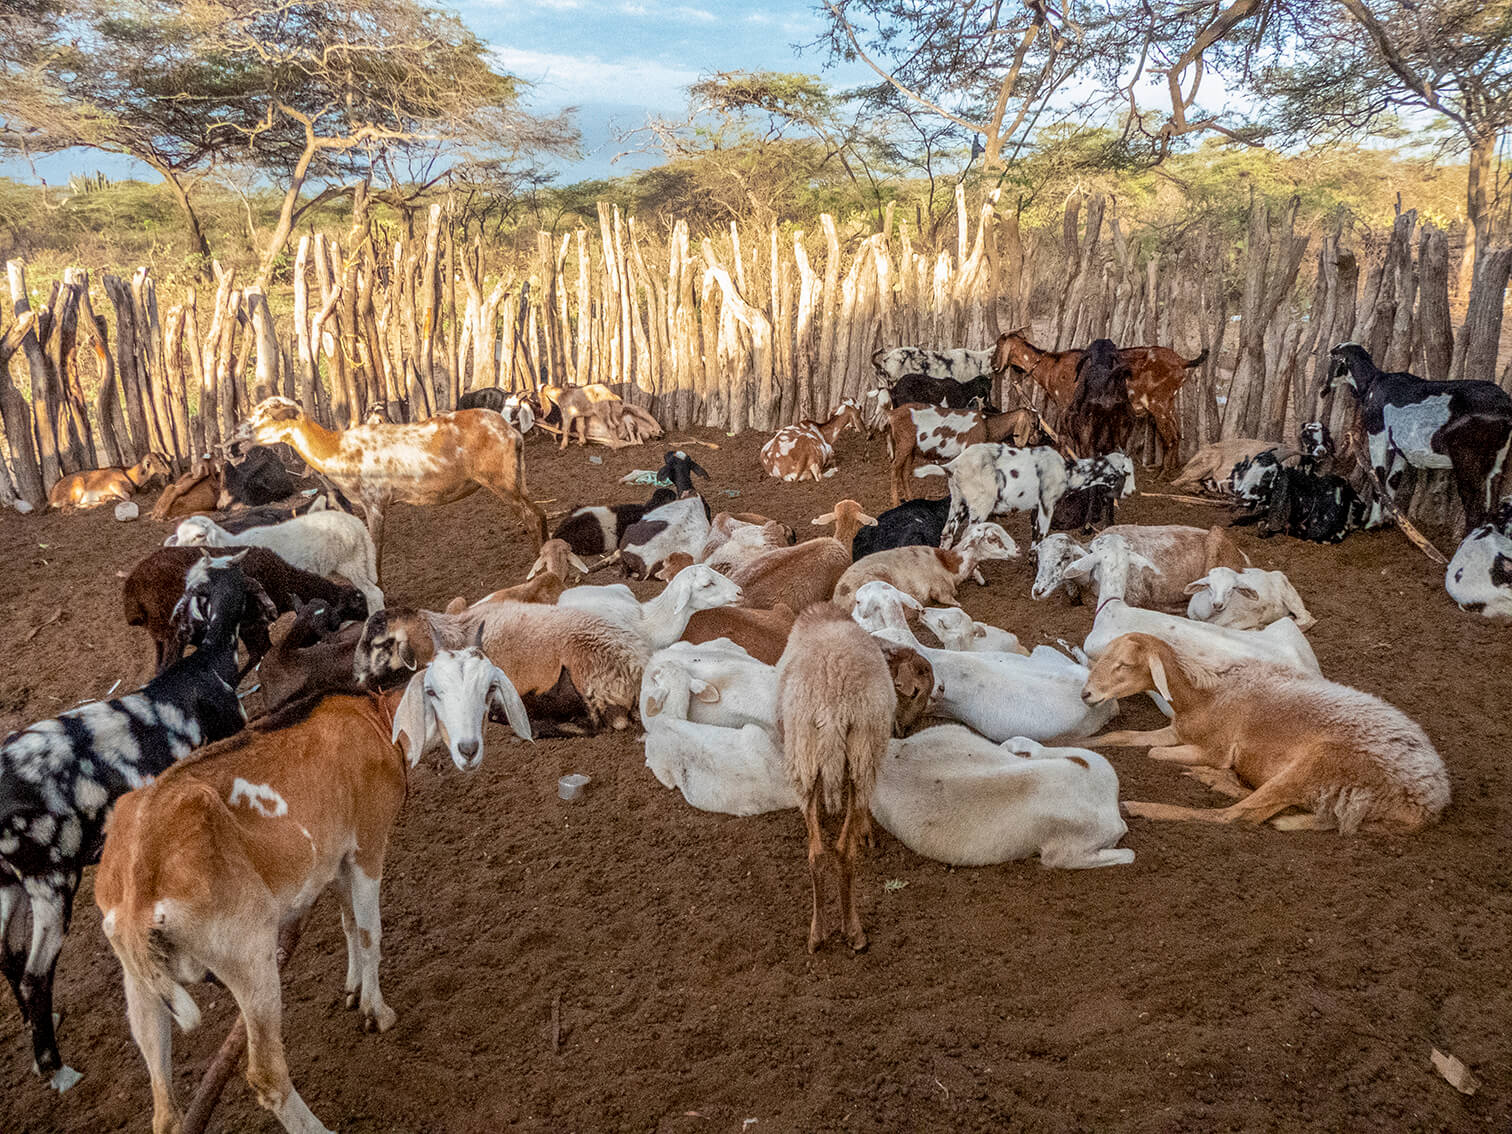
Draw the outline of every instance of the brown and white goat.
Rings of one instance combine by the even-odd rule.
[[[971,525],[955,549],[912,546],[884,550],[864,557],[846,570],[834,588],[832,601],[848,611],[860,586],[875,580],[885,581],[923,604],[937,602],[957,606],[956,586],[974,574],[981,563],[990,560],[1016,558],[1018,550],[1013,540],[999,524],[986,523]]]
[[[796,481],[808,477],[816,481],[822,476],[833,476],[834,442],[847,427],[863,433],[865,428],[858,408],[852,399],[846,398],[829,419],[823,422],[808,420],[781,428],[761,448],[759,458],[763,468],[772,477],[785,481]]]
[[[969,445],[985,442],[1005,442],[1019,447],[1040,443],[1041,435],[1049,433],[1036,411],[1022,407],[1005,413],[985,414],[981,411],[909,404],[893,409],[888,416],[892,502],[896,507],[902,500],[913,498],[909,489],[915,465],[922,459],[940,463],[956,458]]]
[[[1180,656],[1170,644],[1151,635],[1127,634],[1111,643],[1092,666],[1082,696],[1091,705],[1152,690],[1164,697],[1175,714],[1167,727],[1147,732],[1119,731],[1096,738],[1097,745],[1148,747],[1150,757],[1186,766],[1190,775],[1239,802],[1219,810],[1153,803],[1125,802],[1126,813],[1151,819],[1256,824],[1269,820],[1283,830],[1371,830],[1410,834],[1437,820],[1451,797],[1445,765],[1422,728],[1393,706],[1364,692],[1273,664],[1250,662],[1217,675]],[[1304,814],[1281,816],[1288,808],[1299,808]]]
[[[830,853],[824,843],[823,816],[843,814],[842,827],[835,842],[834,859],[838,872],[841,931],[854,951],[865,950],[867,940],[856,904],[854,868],[860,842],[870,836],[872,793],[893,732],[897,700],[889,666],[876,642],[835,605],[820,604],[799,615],[777,669],[778,712],[776,725],[786,771],[800,801],[806,823],[813,907],[807,948],[813,953],[829,934],[822,906],[825,866]]]
[[[281,995],[275,948],[281,926],[303,917],[326,887],[336,883],[348,947],[347,1007],[359,1006],[367,1029],[388,1031],[397,1015],[382,999],[378,976],[381,933],[379,894],[387,840],[406,793],[406,770],[443,727],[456,765],[467,770],[481,761],[483,714],[497,703],[519,736],[531,736],[523,707],[504,675],[476,648],[443,653],[404,687],[382,695],[331,696],[298,705],[171,768],[151,785],[122,796],[106,838],[94,889],[105,933],[123,969],[129,1022],[152,1079],[154,1134],[177,1131],[182,1118],[172,1090],[171,1021],[188,1030],[198,1023],[199,1010],[182,984],[213,974],[237,1002],[247,1029],[249,1081],[259,1101],[292,1133],[326,1132],[290,1081],[281,1035]]]
[[[864,513],[856,500],[841,500],[831,512],[810,521],[812,525],[835,524],[834,537],[823,536],[788,547],[779,547],[764,552],[738,565],[730,574],[743,591],[742,607],[767,608],[782,604],[800,613],[810,605],[829,601],[840,578],[851,564],[851,544],[860,526],[877,524],[876,519]]]
[[[379,559],[380,579],[385,514],[393,504],[434,505],[452,503],[484,487],[506,504],[538,546],[547,538],[545,514],[526,492],[522,437],[501,415],[485,410],[468,410],[438,415],[419,423],[362,425],[342,431],[328,430],[305,416],[295,401],[274,396],[261,402],[236,436],[263,444],[287,442],[312,469],[362,506]]]
[[[167,458],[157,452],[149,452],[140,462],[128,468],[110,467],[73,473],[58,480],[48,493],[48,506],[63,510],[86,509],[127,500],[154,477],[161,477],[166,483],[173,474]]]
[[[700,644],[723,638],[729,639],[759,661],[774,666],[784,652],[796,615],[791,607],[779,602],[770,608],[756,609],[734,606],[697,611],[689,620],[681,640],[690,643]]]

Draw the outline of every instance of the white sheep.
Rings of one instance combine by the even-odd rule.
[[[1117,774],[1104,757],[1083,748],[1047,748],[1026,737],[1013,737],[999,746],[958,725],[942,725],[891,742],[871,803],[875,820],[917,854],[958,866],[980,866],[1039,856],[1043,867],[1090,868],[1131,863],[1135,852],[1115,847],[1127,829],[1119,811]]]
[[[1235,629],[1260,629],[1282,618],[1293,617],[1299,630],[1310,629],[1316,621],[1284,573],[1251,568],[1239,571],[1226,567],[1213,567],[1207,574],[1187,585],[1185,591],[1190,597],[1187,609],[1187,618]]]
[[[639,704],[643,723],[663,714],[668,701],[689,703],[679,715],[695,723],[735,728],[754,723],[771,730],[776,724],[776,668],[757,660],[728,638],[721,638],[702,643],[678,642],[655,653],[643,672]]]
[[[1002,652],[1029,656],[1029,651],[1022,646],[1017,636],[1006,630],[974,620],[960,607],[930,607],[923,610],[919,618],[941,643],[942,648],[972,652]]]
[[[1246,661],[1266,661],[1316,675],[1321,672],[1312,648],[1295,622],[1284,618],[1256,631],[1237,630],[1127,605],[1122,596],[1122,586],[1131,565],[1151,567],[1149,562],[1131,551],[1122,536],[1104,533],[1094,540],[1086,556],[1067,569],[1072,578],[1096,578],[1100,600],[1092,629],[1083,644],[1084,652],[1095,661],[1114,639],[1129,633],[1143,633],[1165,640],[1199,665],[1221,672]]]
[[[164,540],[165,546],[261,546],[274,553],[290,565],[317,575],[339,574],[365,595],[369,613],[384,609],[384,596],[377,583],[377,558],[374,543],[363,521],[344,511],[330,510],[310,513],[275,524],[250,528],[240,533],[230,533],[206,516],[192,516],[182,521],[173,535]]]
[[[659,692],[657,711],[649,714],[644,711],[646,764],[665,787],[678,789],[690,805],[701,810],[744,816],[796,807],[800,804],[784,765],[783,753],[768,728],[752,722],[734,728],[688,720],[689,709],[695,703],[689,683],[677,681],[671,667],[663,667],[654,683]]]
[[[1080,698],[1088,668],[1055,654],[1055,659],[1006,653],[977,653],[924,647],[908,628],[907,611],[922,611],[920,604],[888,584],[878,581],[866,584],[856,594],[852,617],[862,628],[886,640],[915,649],[931,664],[935,677],[933,712],[958,721],[999,742],[1021,734],[1038,740],[1087,735],[1106,724],[1117,711],[1117,705],[1104,704],[1090,709]]]

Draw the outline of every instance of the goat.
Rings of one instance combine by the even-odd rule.
[[[274,449],[268,446],[253,445],[246,448],[240,459],[224,461],[221,470],[222,490],[217,502],[219,508],[224,509],[234,504],[255,507],[285,499],[296,491],[296,485]]]
[[[485,387],[463,393],[458,399],[456,410],[483,409],[498,413],[523,436],[535,425],[536,416],[533,407],[520,395],[511,393],[499,387]]]
[[[1083,351],[1076,365],[1073,392],[1062,416],[1061,432],[1077,455],[1083,457],[1100,457],[1125,447],[1135,424],[1128,385],[1131,372],[1112,340],[1096,339]]]
[[[285,706],[314,695],[334,692],[355,694],[362,691],[354,675],[355,650],[364,626],[360,620],[343,625],[340,615],[318,600],[298,607],[289,627],[260,661],[257,673],[264,714],[276,712]]]
[[[1314,542],[1333,543],[1341,541],[1366,519],[1364,505],[1347,481],[1337,476],[1324,476],[1299,468],[1281,467],[1274,453],[1263,453],[1236,466],[1233,475],[1236,497],[1251,510],[1234,518],[1234,525],[1257,524],[1257,533],[1262,539],[1280,533]]]
[[[852,540],[851,551],[854,562],[888,548],[911,546],[940,547],[944,527],[949,514],[951,499],[947,498],[909,500],[880,514],[875,524],[861,527]]]
[[[1012,538],[997,524],[985,523],[968,527],[960,543],[951,550],[913,546],[878,552],[847,568],[835,586],[832,601],[848,608],[857,589],[871,580],[885,581],[922,603],[937,602],[957,605],[956,586],[975,573],[980,563],[990,560],[1017,558],[1018,550]]]
[[[1084,748],[1047,748],[1023,736],[996,745],[959,725],[940,725],[892,742],[877,783],[872,805],[876,821],[918,855],[959,866],[980,866],[1028,858],[1036,854],[1045,868],[1083,869],[1128,864],[1134,860],[1134,851],[1115,847],[1128,830],[1119,812],[1117,775],[1106,759]]]
[[[1171,482],[1171,488],[1182,490],[1210,486],[1221,492],[1227,491],[1234,467],[1242,461],[1248,460],[1262,453],[1282,450],[1281,442],[1242,438],[1233,438],[1212,443],[1199,448]],[[1280,459],[1288,459],[1292,454],[1286,453]]]
[[[709,535],[697,556],[697,561],[706,564],[713,569],[728,572],[768,550],[791,546],[796,536],[792,528],[780,521],[770,520],[762,524],[741,521],[729,513],[720,513],[714,518]]]
[[[710,528],[709,510],[705,501],[696,495],[670,502],[648,512],[638,521],[629,525],[619,538],[617,553],[626,576],[648,579],[670,555],[679,551],[695,557],[706,541]]]
[[[646,643],[646,657],[676,642],[685,631],[688,620],[694,612],[728,606],[740,600],[742,591],[734,582],[704,564],[692,564],[677,574],[654,599],[641,603],[624,584],[573,587],[563,592],[557,600],[557,607],[580,609],[634,630]]]
[[[1512,618],[1512,523],[1504,522],[1500,529],[1493,523],[1472,530],[1459,545],[1446,568],[1445,587],[1448,594],[1461,609],[1478,611],[1488,618]]]
[[[125,624],[145,628],[154,641],[156,673],[181,657],[186,644],[182,622],[175,623],[173,614],[185,591],[189,572],[211,552],[203,548],[175,547],[153,551],[134,566],[124,582],[122,592]],[[344,619],[363,619],[367,614],[365,598],[358,590],[294,568],[266,548],[251,547],[237,555],[240,570],[260,602],[265,599],[272,617],[295,609],[297,602],[321,601]],[[269,648],[265,627],[255,620],[243,622],[242,640],[249,653],[248,665],[256,664]]]
[[[837,503],[832,511],[811,521],[815,525],[834,523],[836,536],[808,540],[790,547],[774,548],[750,559],[732,571],[731,578],[742,587],[744,606],[762,608],[785,605],[800,613],[809,606],[829,601],[839,580],[851,564],[849,546],[859,526],[876,521],[862,511],[858,502],[847,499]]]
[[[797,481],[807,476],[816,481],[822,476],[833,475],[834,445],[839,435],[847,428],[863,433],[864,427],[857,404],[848,398],[843,400],[832,416],[823,422],[808,420],[781,428],[762,446],[759,456],[760,463],[769,476],[785,481]]]
[[[1130,565],[1154,567],[1131,549],[1121,535],[1105,533],[1093,541],[1086,556],[1067,569],[1072,578],[1094,576],[1099,598],[1093,626],[1082,646],[1089,658],[1098,659],[1111,642],[1126,633],[1137,632],[1156,636],[1174,644],[1197,663],[1218,671],[1249,661],[1266,661],[1314,675],[1320,673],[1316,657],[1302,630],[1291,619],[1281,619],[1258,631],[1238,630],[1130,606],[1123,596],[1123,580],[1128,577]]]
[[[1029,656],[1029,651],[1022,646],[1017,636],[1003,629],[973,620],[967,612],[958,607],[926,608],[918,614],[921,621],[940,642],[943,649],[976,652],[1003,652]]]
[[[923,647],[908,626],[908,612],[921,613],[922,605],[881,580],[865,584],[856,594],[852,617],[860,627],[891,642],[916,650],[931,666],[934,673],[933,712],[969,726],[998,742],[1017,735],[1046,740],[1065,735],[1082,735],[1101,726],[1113,715],[1117,706],[1089,710],[1080,699],[1087,668],[1049,649],[1026,657],[1017,654],[969,652]]]
[[[870,802],[879,767],[885,758],[896,711],[896,696],[889,669],[878,646],[836,607],[821,603],[799,615],[777,668],[778,709],[777,732],[786,770],[805,816],[812,895],[812,915],[807,947],[812,954],[828,935],[821,908],[824,864],[829,855],[822,830],[822,817],[844,813],[843,823],[833,851],[839,879],[840,928],[853,951],[863,951],[868,943],[855,902],[854,867],[860,842],[870,835]]]
[[[1183,611],[1188,603],[1187,584],[1207,574],[1215,567],[1247,568],[1250,561],[1225,529],[1214,527],[1207,529],[1183,525],[1117,525],[1104,529],[1103,536],[1118,536],[1145,562],[1153,564],[1152,569],[1133,564],[1122,581],[1124,598],[1130,606]],[[1085,556],[1086,550],[1064,533],[1054,533],[1037,544],[1038,568],[1030,597],[1042,601],[1062,587],[1078,594],[1083,577],[1068,577],[1067,568]],[[1096,587],[1096,578],[1084,579]]]
[[[1150,819],[1256,824],[1268,821],[1283,831],[1336,829],[1346,835],[1360,829],[1410,834],[1435,821],[1450,801],[1450,784],[1442,760],[1421,728],[1396,708],[1371,695],[1321,678],[1268,664],[1246,664],[1219,676],[1160,638],[1134,633],[1116,639],[1093,667],[1083,693],[1089,702],[1154,690],[1172,706],[1173,718],[1167,727],[1147,732],[1110,734],[1097,738],[1101,745],[1147,747],[1152,758],[1184,765],[1192,776],[1239,802],[1218,810],[1126,801],[1126,813]],[[1305,813],[1286,817],[1279,813],[1295,806]]]
[[[1214,567],[1205,575],[1183,588],[1191,596],[1187,609],[1187,618],[1236,629],[1259,629],[1279,619],[1291,616],[1300,630],[1308,630],[1316,621],[1284,573],[1250,568],[1239,571],[1225,567]]]
[[[1189,361],[1166,347],[1142,346],[1119,350],[1120,360],[1131,370],[1127,385],[1131,406],[1136,417],[1150,416],[1165,449],[1165,459],[1168,466],[1177,459],[1181,437],[1179,417],[1176,411],[1176,396],[1190,371],[1207,360],[1207,350]],[[1075,390],[1076,368],[1082,352],[1074,350],[1057,352],[1041,350],[1029,341],[1021,329],[1002,333],[997,340],[991,364],[993,372],[1000,373],[1010,368],[1023,374],[1046,391],[1064,414]]]
[[[179,605],[179,619],[196,605],[205,624],[196,652],[170,666],[138,690],[111,701],[91,702],[11,734],[0,745],[0,965],[8,979],[32,1038],[35,1071],[61,1092],[75,1084],[81,1076],[62,1062],[55,1036],[51,996],[57,960],[71,920],[73,901],[85,866],[99,860],[101,842],[113,802],[129,789],[142,786],[196,747],[239,731],[245,720],[236,692],[238,628],[247,620],[262,617],[235,556],[202,564]],[[13,921],[30,910],[32,925],[30,950],[23,962],[10,931]]]
[[[379,893],[388,838],[407,793],[407,770],[443,727],[457,768],[474,769],[482,759],[482,721],[489,704],[497,705],[522,739],[531,735],[523,707],[507,679],[477,648],[442,652],[402,687],[381,695],[329,696],[300,704],[179,765],[148,787],[122,797],[103,852],[94,890],[107,938],[122,968],[132,1034],[149,1068],[156,1131],[177,1130],[181,1119],[172,1084],[171,1029],[174,1019],[187,1031],[198,1024],[199,1010],[182,983],[212,974],[235,999],[247,1028],[248,1081],[258,1099],[289,1131],[324,1131],[291,1082],[282,1045],[280,979],[275,955],[280,926],[303,917],[326,886],[336,883],[347,942],[346,1004],[360,1009],[365,1028],[382,1032],[393,1027],[397,1014],[384,1001],[378,979],[381,932]]]
[[[923,465],[915,469],[915,477],[945,473],[950,483],[950,512],[942,533],[942,544],[954,545],[969,524],[984,522],[996,514],[1015,511],[1036,511],[1036,530],[1041,540],[1048,533],[1055,506],[1067,488],[1068,476],[1065,460],[1050,447],[1020,449],[1003,444],[985,443],[968,447],[960,456],[942,465]]]
[[[1135,488],[1133,461],[1123,453],[1113,453],[1106,455],[1068,461],[1067,489],[1057,502],[1051,516],[1051,527],[1057,529],[1077,528],[1087,531],[1111,525],[1115,517],[1117,500],[1131,495]]]
[[[578,555],[605,554],[615,551],[627,529],[651,511],[675,500],[678,496],[674,489],[667,487],[657,487],[646,504],[594,505],[576,507],[568,514],[552,534],[552,539],[563,541]]]
[[[1347,383],[1356,397],[1375,478],[1393,502],[1408,465],[1425,469],[1452,468],[1469,529],[1482,525],[1490,509],[1512,444],[1512,397],[1494,382],[1485,380],[1430,382],[1406,372],[1384,372],[1377,368],[1366,350],[1357,343],[1344,342],[1330,351],[1331,368],[1320,392],[1330,396],[1340,381]]]
[[[697,645],[683,640],[658,651],[644,668],[639,699],[640,719],[649,729],[651,720],[664,712],[669,701],[687,703],[673,706],[672,715],[695,723],[737,729],[752,723],[771,730],[776,720],[776,666],[758,660],[729,639],[713,639]]]
[[[214,547],[255,546],[267,548],[292,566],[317,575],[339,574],[365,595],[369,611],[382,609],[385,597],[377,585],[377,565],[375,548],[362,521],[341,511],[323,511],[293,518],[280,524],[252,528],[240,533],[229,533],[208,517],[196,516],[181,521],[176,533],[165,541],[165,546],[209,546]]]
[[[663,464],[657,473],[658,480],[670,482],[675,489],[679,498],[685,497],[694,493],[692,474],[707,479],[709,474],[683,450],[665,451]]]
[[[221,489],[220,475],[216,466],[207,458],[202,457],[195,460],[188,471],[171,482],[159,496],[150,514],[152,519],[160,522],[200,513],[209,513],[217,510]]]
[[[367,518],[368,532],[379,557],[374,579],[380,578],[385,514],[393,504],[438,505],[462,499],[482,487],[493,493],[515,514],[537,546],[547,538],[545,515],[526,492],[523,458],[523,437],[498,415],[482,409],[440,414],[422,423],[360,426],[343,431],[329,431],[304,416],[297,404],[280,396],[260,402],[238,434],[261,443],[287,442],[311,468],[361,504]]]
[[[945,407],[960,410],[974,409],[989,411],[993,380],[989,374],[962,381],[943,378],[933,378],[917,373],[909,373],[898,380],[887,392],[890,403],[896,408],[909,405]]]
[[[162,477],[166,483],[174,475],[166,457],[156,452],[149,452],[140,462],[127,468],[111,467],[78,472],[61,477],[48,492],[48,507],[64,510],[87,509],[128,500],[155,477]]]
[[[907,486],[918,458],[923,457],[938,462],[956,458],[968,445],[1006,440],[1017,446],[1038,438],[1038,415],[1031,410],[1019,409],[1008,413],[988,414],[975,410],[947,410],[933,406],[901,405],[888,415],[888,439],[891,476],[892,501],[895,506],[908,494]]]
[[[898,347],[876,350],[870,359],[879,377],[890,385],[907,375],[916,374],[935,379],[947,379],[962,383],[993,373],[992,351],[960,348],[938,350],[916,347]]]

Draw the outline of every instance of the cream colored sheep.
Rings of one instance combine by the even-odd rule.
[[[777,667],[778,695],[777,730],[787,772],[802,803],[807,831],[813,908],[807,948],[813,953],[828,935],[821,908],[826,850],[821,817],[844,813],[834,852],[839,878],[840,927],[853,950],[865,950],[867,941],[855,900],[854,869],[859,843],[870,834],[870,803],[880,765],[885,760],[894,724],[896,697],[891,674],[878,645],[836,606],[819,603],[799,615]]]

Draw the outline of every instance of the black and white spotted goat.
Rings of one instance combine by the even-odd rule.
[[[1446,569],[1445,584],[1447,593],[1464,610],[1478,611],[1489,618],[1512,618],[1512,496],[1505,497],[1487,523],[1471,530],[1460,544]]]
[[[1430,470],[1452,468],[1470,529],[1484,524],[1512,443],[1512,397],[1489,380],[1430,382],[1406,372],[1383,372],[1375,366],[1368,353],[1361,345],[1346,341],[1331,350],[1332,369],[1321,392],[1329,395],[1341,380],[1350,386],[1357,397],[1372,466],[1387,495],[1394,499],[1408,466]],[[1379,503],[1374,505],[1371,519],[1375,521]]]
[[[939,350],[911,346],[877,350],[872,356],[871,362],[883,384],[891,387],[907,374],[937,379],[948,379],[963,383],[992,374],[993,349],[973,350],[962,348]]]
[[[186,636],[199,644],[195,653],[178,661],[139,690],[113,700],[87,704],[15,732],[0,745],[0,962],[33,1038],[34,1070],[63,1092],[82,1077],[62,1062],[57,1046],[52,1005],[54,974],[83,869],[99,860],[107,817],[116,798],[145,784],[195,748],[239,731],[246,720],[236,694],[238,629],[244,618],[266,618],[264,606],[237,566],[238,555],[204,560],[191,569],[175,618],[190,621]],[[29,906],[32,928],[29,952],[16,940]]]

